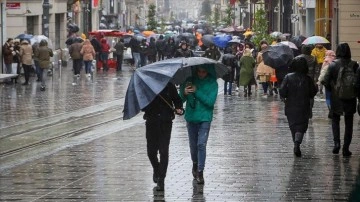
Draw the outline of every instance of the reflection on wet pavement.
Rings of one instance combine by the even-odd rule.
[[[186,125],[182,117],[177,117],[174,121],[170,150],[170,159],[164,192],[156,192],[153,188],[157,185],[152,182],[152,169],[146,153],[145,127],[140,115],[128,121],[120,121],[122,104],[131,71],[124,71],[120,77],[111,71],[107,76],[98,73],[94,83],[81,78],[76,86],[72,85],[73,79],[70,72],[43,94],[34,86],[1,87],[0,92],[7,95],[1,98],[1,123],[0,129],[10,134],[1,133],[2,141],[6,141],[9,148],[14,141],[23,144],[17,137],[23,137],[27,140],[54,134],[60,134],[83,128],[88,129],[75,136],[70,136],[45,146],[41,149],[32,149],[26,152],[39,157],[9,168],[0,170],[0,200],[7,201],[187,201],[347,201],[359,175],[360,136],[359,118],[356,114],[354,122],[354,136],[350,148],[353,153],[351,159],[332,154],[331,122],[327,118],[327,109],[321,97],[317,99],[314,108],[314,115],[302,145],[303,158],[294,158],[290,133],[283,110],[284,105],[280,102],[278,97],[264,97],[259,94],[246,99],[241,95],[225,96],[220,92],[216,105],[207,148],[207,159],[204,173],[205,185],[201,186],[195,183],[191,174],[192,164],[190,157]],[[106,122],[95,127],[87,127],[102,121]],[[46,149],[55,151],[44,155]],[[26,97],[23,92],[27,90],[31,92]],[[15,126],[15,120],[23,124]],[[48,120],[48,125],[41,123]]]

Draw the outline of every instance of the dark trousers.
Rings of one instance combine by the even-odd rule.
[[[164,53],[162,51],[158,51],[157,53],[158,57],[158,61],[163,60],[164,60]]]
[[[171,135],[172,125],[171,121],[167,122],[157,121],[146,121],[146,131],[147,147],[147,151],[148,157],[155,172],[158,174],[159,178],[164,179],[166,176],[169,158],[169,147]],[[159,162],[158,155],[158,151],[160,155],[160,160]]]
[[[122,53],[121,55],[116,55],[117,61],[116,60],[117,64],[117,71],[121,71],[122,69],[123,57]]]
[[[84,60],[80,59],[73,59],[73,65],[74,75],[80,74],[80,72],[82,65],[83,62],[82,61]]]
[[[353,119],[354,115],[352,114],[351,114],[343,116],[345,117],[345,126],[344,139],[344,143],[343,147],[344,149],[348,149],[350,145],[352,139],[353,129]],[[332,127],[334,142],[336,143],[340,143],[340,115],[333,113],[332,122]]]
[[[31,67],[32,69],[32,65],[28,65],[22,64],[24,71],[25,83],[28,83],[29,82]]]

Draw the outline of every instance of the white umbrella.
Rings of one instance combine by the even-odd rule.
[[[288,46],[292,49],[294,49],[298,50],[297,46],[292,42],[288,41],[282,41],[279,43],[281,43]]]
[[[34,45],[36,43],[40,43],[42,39],[43,40],[46,40],[48,44],[48,47],[52,49],[53,47],[51,39],[50,39],[47,37],[43,35],[34,35],[33,38],[30,39],[31,46],[32,45]]]

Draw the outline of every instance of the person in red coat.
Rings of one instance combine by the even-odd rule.
[[[108,63],[108,58],[110,50],[110,47],[105,38],[102,38],[100,42],[101,42],[101,51],[100,56],[102,63],[103,67],[103,71],[107,71],[109,70]]]

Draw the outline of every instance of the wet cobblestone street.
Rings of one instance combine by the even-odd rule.
[[[39,91],[40,84],[33,82],[28,86],[0,84],[0,162],[0,201],[35,201],[39,202],[52,201],[171,201],[348,201],[360,174],[360,119],[356,113],[354,120],[354,134],[350,149],[354,155],[349,158],[332,154],[332,145],[331,121],[327,117],[327,109],[322,94],[316,97],[313,116],[302,144],[303,158],[295,158],[293,154],[293,144],[284,111],[284,105],[278,96],[264,98],[260,89],[250,97],[244,97],[242,93],[231,96],[224,96],[222,92],[223,81],[219,79],[219,93],[215,107],[214,116],[207,146],[207,156],[204,174],[205,185],[201,186],[193,182],[191,173],[192,163],[190,157],[186,125],[183,117],[177,117],[174,122],[170,147],[170,157],[164,192],[154,191],[155,185],[152,181],[152,169],[146,153],[145,125],[141,114],[127,121],[122,121],[122,111],[125,94],[132,71],[126,65],[119,74],[112,70],[107,73],[97,72],[93,79],[82,76],[78,79],[73,77],[70,67],[63,68],[61,78],[57,69],[49,81],[45,92]],[[343,135],[344,124],[342,119],[340,128]]]

